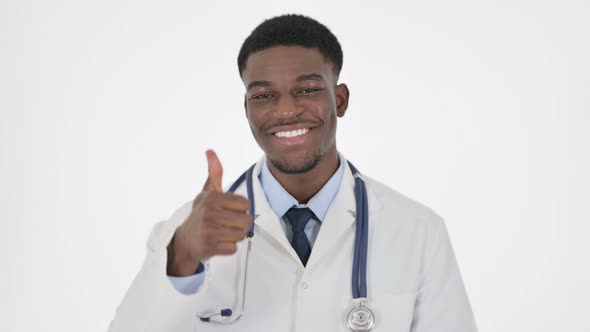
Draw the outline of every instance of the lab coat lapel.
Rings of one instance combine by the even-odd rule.
[[[279,218],[269,204],[258,177],[261,169],[263,158],[256,165],[253,171],[253,189],[255,200],[255,212],[256,216],[255,221],[254,241],[256,241],[256,237],[265,235],[271,238],[280,247],[297,262],[301,263],[299,258],[289,242],[287,238],[284,230],[281,225]],[[256,233],[260,230],[266,234]]]
[[[356,207],[354,188],[355,184],[354,177],[347,161],[340,155],[341,159],[345,164],[344,174],[338,191],[325,216],[307,264],[308,268],[319,262],[342,237],[345,232],[355,225]],[[254,239],[256,236],[256,231],[261,230],[289,255],[292,259],[303,267],[299,258],[289,242],[278,217],[271,208],[258,178],[261,168],[263,158],[255,166],[253,173],[253,189],[255,200],[256,215],[255,222],[256,226]],[[378,199],[371,190],[367,187],[369,206],[369,219],[378,210],[380,210],[382,206]],[[245,183],[243,189],[245,194]]]
[[[307,266],[308,268],[314,265],[322,259],[322,256],[326,255],[333,246],[337,244],[345,232],[351,228],[355,223],[355,211],[356,211],[354,191],[354,178],[347,162],[342,157],[341,159],[345,164],[344,174],[338,191],[324,218],[319,232],[311,253]]]

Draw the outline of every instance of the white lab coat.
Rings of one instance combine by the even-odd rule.
[[[355,211],[354,180],[347,162],[340,188],[324,219],[307,265],[303,266],[289,243],[277,217],[268,204],[257,176],[253,180],[257,217],[251,252],[244,317],[232,325],[222,326],[201,322],[196,316],[196,312],[214,312],[230,306],[237,315],[241,302],[241,288],[247,241],[240,241],[236,255],[212,257],[205,265],[205,281],[194,295],[184,295],[176,290],[166,275],[167,247],[176,229],[191,212],[192,202],[188,202],[177,210],[170,219],[156,224],[148,240],[147,258],[117,310],[108,331],[249,331],[264,332],[299,331],[304,332],[349,331],[346,322],[347,313],[353,306],[351,286],[352,260],[355,236]],[[375,315],[375,331],[402,332],[472,332],[477,330],[455,257],[443,220],[432,210],[363,175],[367,188],[369,211],[369,232],[367,278],[369,306]],[[244,182],[236,192],[246,196],[246,186]],[[259,174],[261,162],[257,162],[253,175]]]

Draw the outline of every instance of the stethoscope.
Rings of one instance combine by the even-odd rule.
[[[365,184],[358,170],[349,162],[355,181],[356,223],[356,228],[352,275],[352,294],[356,304],[349,312],[347,316],[347,324],[350,329],[355,332],[367,332],[373,329],[375,322],[375,316],[368,306],[366,274],[367,258],[368,246],[367,248],[368,236],[368,212],[367,193]],[[244,314],[249,257],[251,250],[252,238],[254,234],[254,223],[247,231],[247,247],[242,288],[242,294],[241,309],[239,314],[230,319],[216,319],[219,317],[230,317],[234,314],[232,308],[225,308],[217,312],[209,313],[198,313],[197,316],[201,321],[206,322],[226,325],[231,324],[239,320]],[[250,203],[250,207],[249,212],[254,221],[256,216],[252,181],[254,164],[234,182],[228,191],[232,193],[246,180],[247,194]]]

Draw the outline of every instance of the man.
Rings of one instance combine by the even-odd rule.
[[[213,151],[207,151],[209,176],[200,194],[182,207],[168,220],[156,225],[148,239],[148,252],[144,265],[125,296],[110,327],[111,331],[329,331],[363,330],[362,325],[375,331],[454,332],[477,331],[473,317],[443,220],[430,209],[363,175],[357,175],[335,146],[337,118],[345,116],[350,91],[338,78],[342,65],[342,51],[336,38],[325,26],[310,18],[298,15],[284,15],[267,20],[258,26],[245,41],[238,56],[239,72],[246,88],[244,103],[246,116],[253,135],[266,155],[254,166],[251,178],[255,218],[249,214],[251,207],[246,183],[240,184],[235,193],[222,192],[222,165]],[[357,223],[362,226],[361,211],[356,206],[362,186],[366,187],[368,222],[366,273],[367,294],[359,297],[351,288],[352,274],[361,275],[356,260]],[[253,238],[245,240],[254,221]]]

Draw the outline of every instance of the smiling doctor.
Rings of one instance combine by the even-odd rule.
[[[110,326],[110,331],[306,331],[473,332],[477,329],[444,222],[435,212],[361,173],[336,148],[337,119],[345,116],[350,93],[346,85],[337,82],[344,58],[337,38],[321,23],[302,15],[284,15],[264,21],[245,39],[238,56],[239,71],[246,89],[244,103],[246,116],[253,135],[265,155],[226,191],[222,191],[222,165],[213,151],[207,150],[209,177],[200,193],[176,211],[170,219],[157,224],[149,237],[147,258],[119,307]]]

